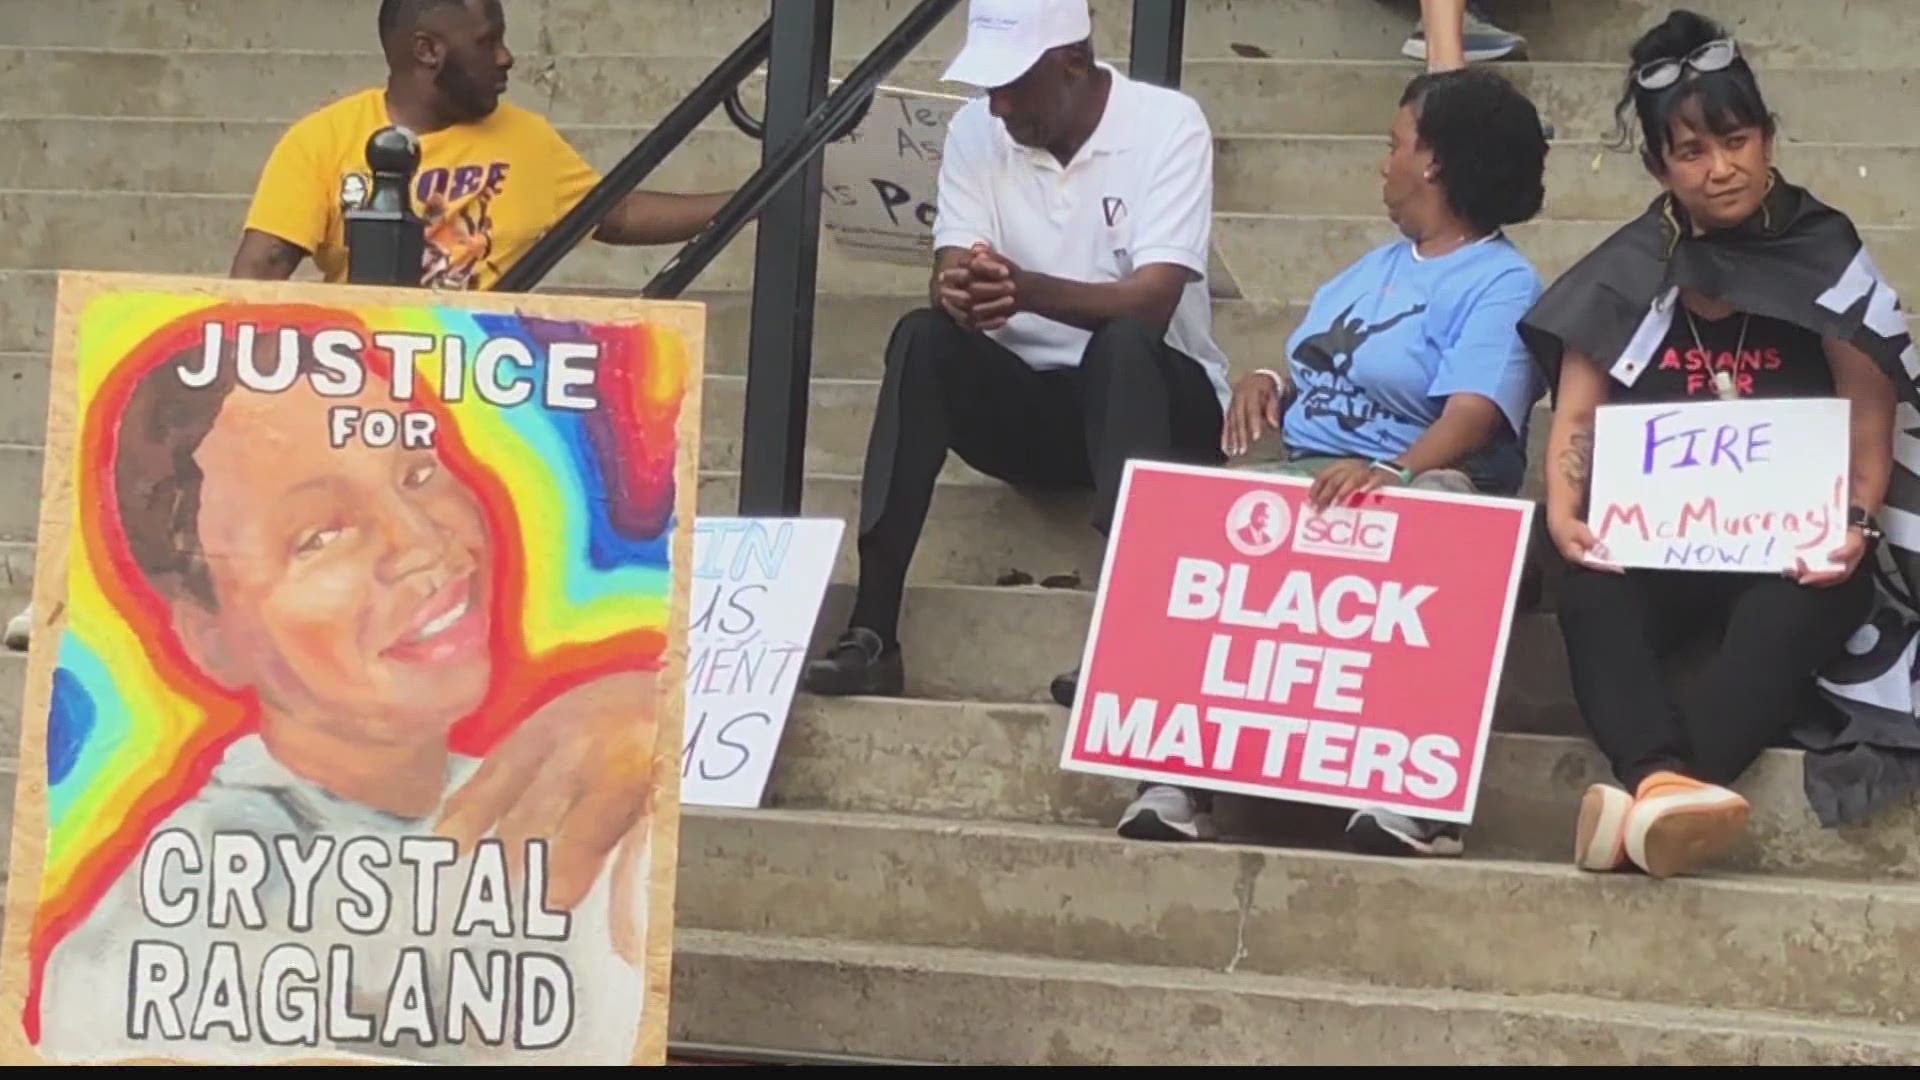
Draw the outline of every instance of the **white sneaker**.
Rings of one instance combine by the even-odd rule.
[[[1140,793],[1123,814],[1117,830],[1122,837],[1139,840],[1179,841],[1212,840],[1218,836],[1210,812],[1197,809],[1193,797],[1183,789],[1168,785],[1155,785]]]
[[[15,651],[24,651],[28,650],[32,623],[32,605],[30,603],[8,622],[5,633],[5,645]]]
[[[1371,808],[1357,811],[1350,818],[1345,834],[1349,847],[1358,853],[1398,857],[1458,857],[1464,850],[1464,828],[1456,824],[1416,818],[1390,810]]]

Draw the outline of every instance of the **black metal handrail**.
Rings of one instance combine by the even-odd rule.
[[[596,229],[603,218],[657,167],[768,59],[772,38],[772,18],[767,19],[678,104],[558,222],[495,282],[494,292],[530,292],[568,254]]]
[[[674,299],[792,178],[839,133],[849,129],[867,109],[882,79],[913,51],[926,36],[942,22],[961,0],[922,0],[843,80],[821,107],[812,111],[796,133],[768,156],[760,169],[736,191],[703,231],[691,239],[650,281],[641,294],[652,299]]]
[[[723,103],[726,114],[740,132],[757,141],[764,141],[765,133],[764,121],[748,112],[737,88]],[[857,112],[852,115],[842,127],[829,134],[827,142],[838,141],[858,127],[869,111],[874,97],[868,94]]]

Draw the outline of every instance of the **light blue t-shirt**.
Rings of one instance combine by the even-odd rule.
[[[1441,414],[1450,395],[1465,392],[1481,394],[1496,403],[1509,423],[1489,446],[1458,465],[1484,490],[1510,494],[1522,483],[1529,411],[1545,387],[1518,333],[1518,324],[1542,292],[1542,282],[1533,267],[1502,234],[1495,235],[1437,258],[1417,259],[1411,242],[1402,238],[1371,251],[1321,287],[1286,347],[1298,393],[1283,418],[1283,437],[1292,453],[1387,458],[1403,455]]]

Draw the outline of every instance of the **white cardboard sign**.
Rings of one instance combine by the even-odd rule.
[[[760,807],[845,526],[840,519],[769,519],[699,518],[695,524],[694,569],[689,628],[681,802],[688,805],[746,808]]]
[[[1836,568],[1829,556],[1846,541],[1850,444],[1848,403],[1838,398],[1676,402],[1664,404],[1604,406],[1597,410],[1591,497],[1587,521],[1605,550],[1604,562],[1624,567],[1742,572],[1780,572],[1803,562],[1810,571]]]
[[[853,132],[827,146],[823,161],[822,227],[844,251],[860,259],[931,266],[938,176],[948,124],[968,98],[884,87],[876,90],[870,110]]]

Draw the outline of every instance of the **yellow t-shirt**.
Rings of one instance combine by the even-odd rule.
[[[420,136],[421,158],[412,191],[413,208],[427,223],[422,285],[438,289],[486,289],[600,180],[600,175],[542,116],[503,101],[488,118]],[[364,147],[372,134],[390,124],[381,87],[350,95],[299,120],[282,136],[265,165],[245,225],[308,250],[328,283],[345,281],[348,265],[344,233],[346,212],[362,204],[371,191]]]

